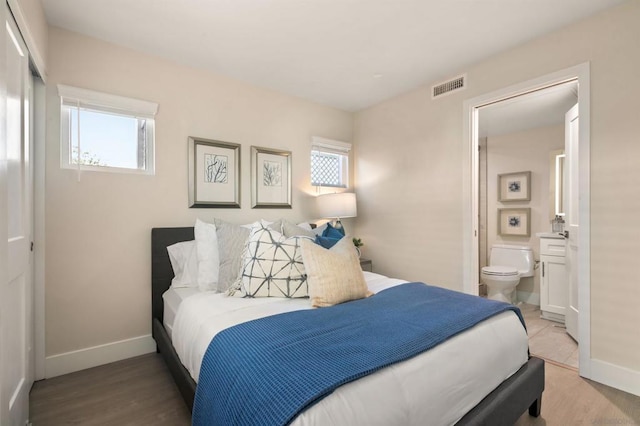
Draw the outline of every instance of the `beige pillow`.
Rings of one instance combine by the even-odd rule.
[[[317,307],[325,307],[353,300],[369,297],[373,294],[368,290],[355,248],[350,238],[343,238],[328,250],[306,239],[301,239],[300,243],[303,250],[302,254],[312,306]]]

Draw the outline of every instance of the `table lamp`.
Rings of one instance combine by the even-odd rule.
[[[335,221],[334,228],[339,229],[343,228],[340,218],[357,217],[356,194],[354,193],[341,192],[343,193],[336,193],[319,195],[317,198],[318,206],[320,217],[334,219]]]

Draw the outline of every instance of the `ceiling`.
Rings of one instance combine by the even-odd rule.
[[[491,137],[564,123],[565,113],[578,102],[578,83],[575,81],[551,87],[490,105],[479,109],[479,137]]]
[[[192,66],[202,68],[256,85],[348,111],[356,111],[427,83],[439,82],[464,71],[469,65],[624,1],[621,0],[286,0],[41,0],[49,24],[67,29]]]

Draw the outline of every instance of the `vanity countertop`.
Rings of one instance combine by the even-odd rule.
[[[540,233],[536,233],[536,236],[540,238],[563,239],[566,238],[562,235],[558,233],[546,232],[542,232]]]

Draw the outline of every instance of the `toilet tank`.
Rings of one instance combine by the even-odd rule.
[[[533,252],[531,248],[527,246],[523,246],[500,244],[496,244],[492,246],[490,256],[490,266],[508,266],[516,268],[518,270],[520,277],[529,277],[533,276],[534,268],[534,261]]]

